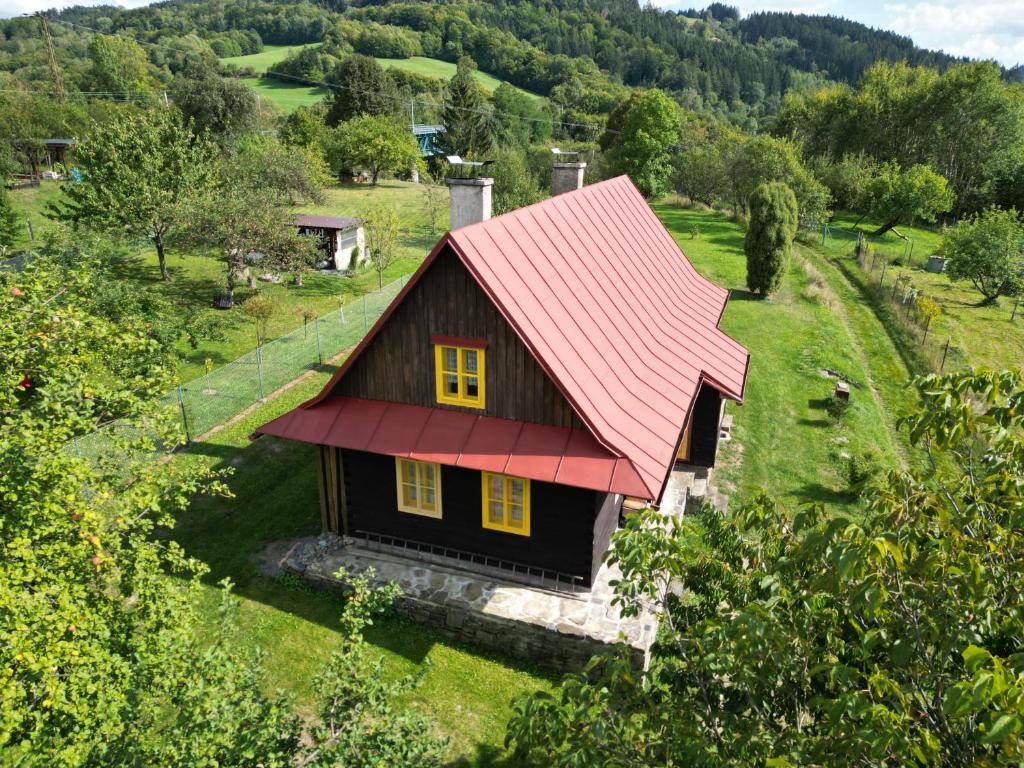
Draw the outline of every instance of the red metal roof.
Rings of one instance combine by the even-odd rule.
[[[332,396],[311,407],[296,409],[260,427],[256,433],[348,449],[372,452],[476,470],[489,471],[623,495],[643,496],[647,489],[639,478],[628,466],[628,461],[601,447],[590,433],[584,430],[546,426],[442,409],[346,397]]]
[[[319,396],[301,407],[310,408],[323,401],[439,253],[450,246],[576,411],[601,449],[624,460],[615,471],[638,478],[644,490],[631,495],[658,499],[674,462],[676,446],[702,383],[708,383],[730,399],[742,401],[749,355],[746,349],[718,328],[729,293],[698,273],[629,178],[622,175],[446,234]],[[585,456],[574,456],[569,466],[573,477],[586,478],[588,465]]]

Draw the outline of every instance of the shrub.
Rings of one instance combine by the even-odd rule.
[[[881,454],[877,449],[870,449],[851,455],[848,461],[848,479],[851,491],[858,492],[863,490],[882,474],[885,468],[885,463]]]
[[[795,194],[784,182],[772,182],[760,185],[750,197],[750,222],[744,243],[747,259],[747,286],[753,293],[770,294],[779,288],[798,225],[798,213]]]

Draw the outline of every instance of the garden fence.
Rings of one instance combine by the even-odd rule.
[[[952,343],[951,337],[935,334],[932,325],[939,313],[939,305],[914,285],[912,269],[923,269],[928,257],[923,253],[915,254],[914,241],[910,239],[899,243],[874,238],[861,231],[826,225],[821,227],[821,244],[844,243],[854,258],[853,264],[843,259],[843,268],[860,272],[855,277],[883,311],[889,315],[889,321],[897,326],[915,348],[915,353],[925,367],[935,372],[959,369],[969,364],[963,349]]]
[[[266,343],[230,363],[175,388],[160,399],[161,406],[171,409],[177,414],[187,440],[191,442],[214,427],[222,424],[283,386],[357,344],[381,315],[409,278],[404,276],[375,292],[369,293],[282,336]],[[76,438],[67,448],[79,456],[91,457],[103,455],[108,451],[114,434],[126,436],[138,430],[128,419],[109,423],[96,432]]]

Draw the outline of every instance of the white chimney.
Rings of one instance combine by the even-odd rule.
[[[579,152],[563,152],[557,147],[552,149],[552,154],[559,159],[553,164],[551,194],[553,196],[572,191],[582,189],[586,162],[568,161],[569,158],[578,157]],[[558,161],[564,157],[567,161]]]
[[[483,178],[447,178],[445,183],[449,186],[450,198],[450,229],[453,230],[473,224],[488,220],[491,216],[492,210],[492,194],[493,178],[481,177]]]

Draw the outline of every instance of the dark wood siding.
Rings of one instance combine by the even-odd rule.
[[[610,543],[611,534],[617,529],[623,500],[623,496],[614,494],[597,494],[599,504],[593,530],[592,566],[591,571],[592,579],[596,576]]]
[[[486,529],[482,525],[481,473],[448,466],[441,466],[442,520],[398,511],[394,458],[365,452],[342,451],[349,530],[352,535],[368,532],[428,543],[579,576],[589,585],[593,576],[592,560],[595,548],[595,519],[599,504],[608,497],[593,491],[535,481],[531,481],[531,533],[529,537]]]
[[[719,437],[721,406],[721,396],[717,390],[705,384],[701,389],[695,402],[692,420],[690,463],[700,466],[713,467],[716,459]]]
[[[440,254],[336,386],[336,394],[481,413],[491,416],[566,427],[583,427],[574,410],[451,250]],[[488,342],[485,361],[486,409],[480,410],[441,405],[436,402],[434,350],[430,340],[433,335],[463,336],[484,339]]]

